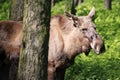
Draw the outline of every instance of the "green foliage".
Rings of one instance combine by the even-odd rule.
[[[1,0],[0,3],[0,20],[5,20],[9,19],[9,10],[10,4],[9,0]]]
[[[64,13],[65,5],[65,1],[60,1],[62,2],[56,3],[58,4],[54,6],[51,11],[52,15],[59,14],[63,14]]]
[[[80,54],[80,55],[76,57],[74,65],[67,69],[65,80],[120,80],[120,1],[118,0],[112,0],[112,10],[106,10],[104,6],[104,0],[84,0],[84,3],[81,4],[76,7],[77,13],[76,13],[78,16],[87,15],[93,6],[96,8],[96,13],[94,21],[96,25],[97,29],[97,31],[102,37],[105,43],[106,51],[104,54],[98,55],[100,56],[95,55],[93,51],[91,51],[89,56],[87,58],[84,54]],[[58,14],[63,14],[65,9],[64,0],[55,5],[52,9],[52,13],[53,15]]]

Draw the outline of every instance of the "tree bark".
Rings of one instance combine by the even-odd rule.
[[[112,0],[105,0],[105,8],[110,10],[111,8],[112,10],[112,6],[111,3],[112,5]]]
[[[76,13],[76,8],[75,10],[76,6],[79,6],[77,5],[83,2],[83,0],[74,0],[70,1],[72,0],[67,0],[66,3],[66,11],[69,11],[70,9],[71,13],[75,15]]]
[[[11,4],[10,17],[11,20],[20,21],[24,20],[23,19],[23,14],[24,4],[24,0],[11,0]]]
[[[24,25],[23,32],[24,32],[23,37],[22,47],[20,55],[19,64],[18,76],[18,80],[47,80],[47,70],[48,50],[49,30],[50,14],[50,9],[51,1],[49,0],[25,0],[25,6],[24,17],[23,21]]]
[[[72,0],[72,2],[71,13],[75,15],[76,13],[76,8],[75,10],[76,6],[79,6],[77,5],[83,2],[83,0]]]
[[[83,3],[85,1],[83,0],[78,0],[78,3]]]
[[[72,0],[72,2],[71,13],[75,15],[76,14],[76,10],[75,7],[77,6],[76,3],[77,0]]]
[[[51,7],[55,6],[54,5],[54,0],[51,0]]]

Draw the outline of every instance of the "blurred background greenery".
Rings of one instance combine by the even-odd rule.
[[[10,1],[8,0],[0,0],[0,20],[8,20],[9,18],[9,14],[10,10],[9,12],[10,8]]]
[[[84,54],[81,54],[76,57],[74,65],[73,65],[67,69],[66,73],[65,80],[120,80],[120,0],[112,0],[112,8],[111,10],[107,10],[104,5],[104,0],[84,0],[84,2],[80,4],[79,3],[77,7],[76,5],[76,15],[78,16],[87,15],[93,6],[96,8],[96,13],[94,21],[97,27],[97,32],[101,35],[104,40],[106,49],[106,52],[100,55],[96,55],[91,49],[91,51],[89,56],[85,56]],[[8,20],[9,18],[9,14],[10,4],[9,0],[0,0],[0,20]],[[52,8],[51,12],[52,16],[58,14],[64,14],[64,12],[66,9],[66,0],[56,0],[56,2],[54,6]],[[68,6],[72,3],[69,4],[68,2],[67,6]]]

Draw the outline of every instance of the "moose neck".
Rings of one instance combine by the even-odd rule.
[[[63,70],[56,71],[56,78],[55,76],[56,79],[54,80],[64,80],[65,74],[65,69],[61,69]]]

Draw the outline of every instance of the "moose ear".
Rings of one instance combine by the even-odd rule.
[[[79,18],[74,15],[69,13],[70,12],[65,11],[65,15],[69,18],[71,19],[72,17],[73,21],[78,20],[78,19]]]
[[[70,19],[73,20],[74,24],[72,24],[76,27],[78,27],[78,17],[65,11],[66,16]]]
[[[95,15],[95,8],[93,7],[90,12],[89,11],[88,17],[91,18]]]

